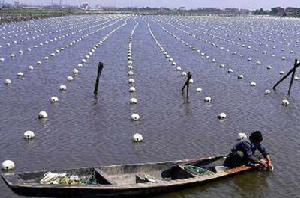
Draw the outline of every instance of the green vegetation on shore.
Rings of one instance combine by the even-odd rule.
[[[82,10],[73,8],[62,9],[58,9],[38,8],[1,8],[0,11],[0,23],[6,23],[18,21],[23,21],[28,20],[45,18],[52,17],[57,17],[69,15],[74,14],[80,14],[84,13]]]

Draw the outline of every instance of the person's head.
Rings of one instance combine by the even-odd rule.
[[[251,142],[255,144],[259,144],[263,141],[263,137],[260,131],[254,131],[256,132],[252,132],[249,138]]]

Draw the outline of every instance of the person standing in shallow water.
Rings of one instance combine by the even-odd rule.
[[[188,91],[190,80],[191,78],[192,80],[192,77],[191,72],[188,72],[187,75],[187,79],[183,87],[182,88],[182,94],[184,92],[184,88],[187,87],[187,93],[188,95]]]
[[[232,148],[231,152],[227,157],[224,162],[224,166],[232,168],[237,167],[244,165],[259,167],[271,169],[272,171],[273,167],[272,162],[269,154],[266,150],[262,145],[261,142],[263,141],[263,137],[260,131],[256,131],[252,133],[251,134],[248,141],[248,139],[243,140],[239,142]],[[257,149],[260,152],[263,157],[262,159],[254,155],[254,154]]]

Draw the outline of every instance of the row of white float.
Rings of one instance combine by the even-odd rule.
[[[236,42],[230,39],[226,39],[221,37],[222,36],[217,36],[213,34],[206,34],[209,36],[213,38],[213,39],[217,39],[222,40],[226,42],[228,42],[227,43],[226,47],[229,43],[231,43],[239,47],[245,48],[249,50],[257,51],[261,48],[255,48],[250,45],[244,44],[239,43],[241,42]],[[207,29],[206,28],[203,32],[203,29],[199,31],[199,29],[197,28],[193,30],[197,30],[198,32],[203,34],[209,30]],[[178,28],[178,25],[180,25],[184,26],[185,30],[187,28],[192,29],[188,26],[183,24],[177,23],[176,23]],[[216,47],[220,47],[216,44],[211,42],[208,42],[210,44]],[[282,55],[281,60],[286,60],[286,57]],[[262,54],[267,55],[268,55],[267,51],[263,51]],[[292,50],[289,52],[292,54],[295,52]],[[276,49],[275,45],[274,47],[273,45],[272,49]],[[206,42],[208,41],[204,39],[201,40]],[[275,57],[275,54],[270,55],[273,57]],[[282,52],[286,50],[285,49],[281,49]],[[251,58],[248,58],[248,61],[251,61]],[[261,61],[257,61],[257,64],[261,63],[259,62]],[[234,36],[230,38],[235,38]],[[268,46],[268,44],[265,45]],[[200,36],[199,38],[201,38]],[[222,48],[221,46],[220,48]],[[224,50],[224,47],[223,48]]]
[[[55,43],[55,42],[60,41],[72,35],[75,35],[76,33],[80,33],[80,32],[101,26],[111,21],[106,21],[106,22],[92,26],[90,26],[83,28],[78,28],[78,30],[77,31],[73,31],[69,33],[66,33],[50,39],[46,39],[46,40],[37,44],[32,47],[28,47],[27,50],[21,50],[19,51],[19,55],[21,56],[23,55],[25,51],[27,51],[31,53],[33,49],[36,49],[40,47]],[[12,53],[8,56],[14,59],[18,53]],[[58,48],[55,53],[54,53],[51,53],[50,56],[55,56],[55,54],[56,52],[57,54],[59,50]],[[2,57],[1,59],[0,57],[0,62],[4,62],[5,60],[6,59]],[[47,56],[43,58],[45,59],[43,60],[47,60],[50,58]],[[32,65],[31,68],[29,65],[29,69],[31,70],[33,69]],[[17,75],[22,77],[23,75],[19,74]]]
[[[219,50],[224,50],[224,47],[220,47],[216,44],[212,42],[208,42],[200,37],[199,37],[194,34],[193,33],[192,35],[195,39],[204,41],[204,42],[212,45],[213,46],[218,47],[221,49]],[[171,24],[169,25],[171,25],[177,29],[184,32],[189,35],[190,35],[192,34],[188,32],[184,30],[179,28],[176,25],[176,27]],[[257,60],[256,63],[257,65],[261,65],[262,64],[261,61]],[[268,65],[266,68],[269,70],[272,69],[272,66]],[[281,70],[279,73],[281,75],[283,75],[285,72]],[[252,59],[250,56],[248,59],[247,57],[247,61],[252,61]],[[237,52],[233,52],[232,55],[239,55]],[[281,60],[286,60],[286,57],[283,56],[282,58],[281,56]],[[295,80],[299,80],[299,77],[297,76],[294,77]],[[248,49],[251,49],[251,46],[247,46]],[[245,45],[243,44],[240,46],[245,47]],[[228,49],[225,51],[230,52],[230,50]],[[262,53],[266,54],[267,52],[265,51]],[[244,55],[240,55],[241,56],[239,57],[244,57]],[[228,73],[231,73],[229,68]],[[281,49],[281,51],[284,51],[284,49]],[[291,51],[291,53],[294,53],[294,51]],[[215,62],[214,59],[211,61]],[[273,57],[276,55],[272,55]],[[222,65],[223,64],[219,65],[222,66]],[[187,27],[189,26],[184,26]],[[242,79],[241,77],[240,79]]]
[[[31,52],[31,50],[39,47],[43,46],[52,42],[58,41],[64,38],[72,35],[76,33],[77,32],[81,32],[95,27],[99,25],[91,25],[91,24],[99,22],[98,20],[95,20],[89,24],[86,25],[89,27],[81,28],[80,29],[80,24],[72,25],[62,28],[59,27],[59,24],[57,24],[56,29],[57,27],[56,31],[48,32],[48,34],[47,34],[41,30],[34,31],[37,33],[38,31],[40,34],[35,35],[30,38],[29,36],[30,36],[28,32],[24,33],[27,37],[24,41],[24,39],[17,41],[19,40],[14,40],[6,43],[5,46],[10,47],[12,47],[12,44],[18,45],[22,43],[22,42],[29,41],[35,40],[35,39],[44,37],[47,39],[43,42],[40,42],[32,45],[32,47],[27,47],[27,50],[23,50],[21,49],[19,50],[19,55],[23,55],[25,51]],[[54,37],[49,39],[49,37],[51,37],[53,33],[59,33],[64,31],[68,32],[61,35],[53,36]],[[14,58],[18,53],[11,53],[9,57]],[[4,46],[0,45],[0,49]],[[5,39],[7,37],[1,37]],[[18,36],[23,36],[22,34]],[[5,49],[6,51],[9,49]]]
[[[216,44],[215,42],[211,42],[205,39],[198,36],[193,33],[188,32],[184,29],[179,28],[177,23],[176,26],[168,22],[165,22],[174,28],[182,32],[183,32],[188,35],[191,36],[196,39],[202,41],[206,44],[210,44],[218,49],[223,50],[225,50],[225,48]],[[247,57],[241,54],[236,51],[232,52],[228,49],[226,49],[226,52],[231,53],[233,55],[239,55],[236,57],[240,57],[245,58]],[[256,65],[260,65],[262,64],[260,60],[257,60],[256,63]],[[249,62],[253,60],[251,59],[253,58],[249,57],[245,60]],[[272,69],[272,66],[268,65],[270,66],[265,67],[268,69]],[[280,75],[283,75],[284,73],[284,71],[280,71]],[[286,57],[283,57],[280,59],[285,60],[286,60]],[[251,49],[251,46],[248,46],[248,49]],[[296,79],[299,79],[297,76]],[[184,26],[187,27],[189,26]],[[191,45],[190,47],[192,48]],[[243,44],[242,46],[244,46]]]
[[[174,61],[174,60],[169,54],[167,51],[158,40],[155,36],[153,32],[149,23],[148,24],[148,29],[152,37],[156,44],[160,49],[160,50],[163,54],[165,57],[171,64],[175,69],[175,71],[182,71],[182,68],[176,65],[178,64]],[[223,111],[222,113],[218,114],[217,118],[220,120],[225,120],[227,116]],[[212,98],[208,96],[204,98],[204,102],[209,103],[213,102],[212,101]],[[183,71],[181,74],[185,79],[185,77],[187,74],[188,73]],[[202,88],[200,87],[199,87],[195,90],[198,92],[202,92]],[[192,79],[190,79],[189,82],[191,84],[195,81]]]
[[[166,32],[172,36],[177,40],[181,42],[184,45],[190,48],[194,51],[195,51],[200,54],[200,55],[203,59],[205,57],[206,59],[210,59],[210,57],[207,53],[200,51],[201,50],[194,47],[176,35],[169,31],[164,27],[160,25],[161,28]],[[250,82],[250,86],[256,86],[256,82],[252,81]],[[220,63],[222,64],[219,64],[220,69],[221,68],[225,68],[225,64],[224,63]],[[227,71],[227,73],[232,73],[234,72],[233,69],[229,68]],[[241,74],[236,78],[240,79],[244,79],[244,75]],[[217,62],[215,58],[211,58],[211,60],[212,62],[217,64]]]
[[[205,54],[207,53],[202,52],[191,45],[184,41],[174,34],[168,31],[167,29],[160,25],[164,31],[171,35],[172,36],[186,46],[190,47],[193,50],[199,53],[203,57],[205,56],[206,59],[208,59],[211,57]],[[282,105],[285,106],[287,106],[289,103],[285,97],[282,101]],[[251,81],[250,84],[250,86],[254,87],[256,86],[256,82],[255,81]],[[267,95],[271,94],[271,92],[268,88],[266,91],[265,89],[265,95]],[[238,74],[238,79],[244,79],[244,75],[240,74],[239,76]],[[233,71],[230,67],[227,72],[228,73],[233,73]],[[216,59],[214,58],[213,58],[210,60],[214,63],[216,63]],[[221,63],[219,66],[222,68],[226,67],[224,66],[226,65]],[[295,76],[294,80],[299,80],[299,77]],[[281,70],[280,75],[282,75],[285,73],[282,71]],[[188,33],[189,35],[191,34],[189,33]],[[270,69],[269,67],[268,69]]]
[[[136,23],[132,31],[131,32],[129,39],[128,48],[128,56],[127,54],[128,62],[128,77],[129,91],[131,94],[130,105],[137,105],[138,101],[138,100],[136,97],[136,92],[134,76],[134,68],[133,59],[132,46],[132,42],[133,36],[137,27],[138,27],[139,23]],[[143,137],[142,134],[138,133],[135,133],[133,136],[133,141],[136,142],[141,142],[143,141]],[[140,116],[138,113],[134,112],[132,112],[131,115],[131,120],[134,121],[138,121],[140,120]]]
[[[289,101],[285,98],[284,98],[281,103],[283,106],[287,106],[289,105]],[[271,91],[267,89],[266,91],[265,89],[265,95],[267,95],[271,94]],[[252,82],[250,82],[251,87],[252,86],[256,86],[256,84],[253,80]],[[238,79],[242,79],[245,77],[242,75],[238,75]],[[297,76],[294,77],[295,80],[299,80],[299,77]],[[255,63],[259,65],[262,63],[259,61],[258,61]],[[284,71],[280,71],[280,75],[283,75],[284,73]],[[267,69],[272,69],[272,67],[271,66],[267,66]],[[248,61],[251,61],[251,58],[248,58]],[[215,59],[212,59],[212,62],[215,62]],[[221,64],[220,67],[224,66],[224,64]],[[229,68],[228,73],[231,73]],[[285,60],[284,56],[282,59],[283,60]],[[251,48],[251,46],[248,46],[248,48]],[[190,36],[191,34],[187,32]],[[194,36],[192,36],[195,38],[198,38]],[[244,47],[246,46],[241,46]],[[285,50],[280,50],[283,51]],[[182,31],[184,31],[183,29]],[[298,62],[299,64],[299,61]]]
[[[100,28],[93,32],[89,33],[86,34],[74,40],[65,46],[55,50],[55,52],[51,53],[43,58],[45,62],[46,61],[49,60],[49,56],[54,57],[58,55],[59,53],[68,48],[73,47],[80,42],[84,40],[88,37],[101,31],[105,29],[114,25],[120,21],[118,20],[108,25],[106,25]],[[5,85],[10,85],[12,84],[12,80],[10,79],[5,79],[4,81]],[[19,72],[17,73],[17,77],[22,78],[24,77],[24,70],[23,72]],[[87,58],[89,58],[89,57],[88,53],[83,60],[82,58],[82,62],[85,63]],[[40,61],[37,61],[36,66],[38,66],[42,64],[43,63],[41,59]],[[35,68],[31,65],[29,65],[28,68],[29,71],[31,71]],[[73,80],[72,77],[69,76],[67,77],[69,81]],[[73,71],[74,73],[78,73],[78,70],[74,69]],[[63,86],[60,88],[63,90],[67,89]],[[78,67],[82,67],[82,64],[78,64]]]
[[[28,35],[31,33],[40,33],[46,30],[47,30],[53,26],[57,28],[57,26],[62,21],[58,19],[54,18],[47,18],[49,19],[37,20],[32,20],[26,21],[22,23],[18,22],[13,22],[2,25],[0,29],[0,33],[2,37],[0,39],[6,40],[8,38],[16,37],[21,36]],[[72,24],[72,19],[64,19],[65,24]],[[43,24],[38,24],[41,23]]]
[[[121,28],[127,25],[127,21],[126,20],[123,24],[117,27],[110,32],[105,35],[98,43],[93,46],[87,54],[88,56],[89,54],[89,59],[98,48],[115,32]],[[2,162],[2,169],[7,170],[13,170],[15,167],[15,165],[13,161],[9,160],[4,160],[6,161]],[[28,140],[34,139],[36,135],[35,134],[33,131],[28,130],[24,132],[24,138]],[[47,112],[45,110],[41,110],[38,115],[38,119],[43,120],[47,120],[48,116]],[[53,95],[50,99],[51,104],[52,103],[55,103],[59,101],[58,97],[54,96]],[[64,91],[66,90],[66,86],[64,85],[60,85],[60,87],[60,91]],[[84,65],[87,61],[86,59],[83,59],[82,59],[80,64]],[[79,72],[73,72],[77,70],[78,71],[75,67],[72,74],[75,75],[79,74]],[[140,138],[138,135],[136,138]],[[63,89],[61,89],[62,88],[63,86]]]
[[[228,30],[232,30],[232,28],[241,27],[239,26],[233,26],[233,27],[228,24],[224,25],[225,26],[210,27],[206,25],[204,25],[197,20],[191,20],[188,21],[191,25],[191,21],[192,21],[193,25],[197,24],[195,29],[193,30],[196,30],[204,36],[207,35],[211,37],[213,38],[211,39],[218,39],[227,42],[226,46],[230,43],[231,43],[237,46],[245,48],[249,49],[253,49],[255,51],[259,51],[264,44],[260,42],[257,46],[258,47],[252,47],[251,45],[256,43],[252,40],[241,40],[240,35],[241,31],[231,31],[229,32],[237,35],[230,35],[228,34]],[[183,21],[182,19],[179,23],[177,19],[173,23],[177,25],[176,26],[180,25],[184,26],[184,29],[191,29],[189,26],[185,25],[187,21],[182,22]],[[277,33],[273,34],[274,31],[268,31],[261,35],[263,39],[264,38],[265,38],[268,33],[273,36]],[[252,32],[251,29],[246,29],[244,36],[248,37],[248,39],[251,39],[251,34],[249,38],[249,32]],[[272,49],[278,49],[275,47],[277,46],[265,44],[266,47],[270,47],[272,46]],[[276,39],[277,44],[279,42],[284,43],[280,41],[282,40],[286,41],[286,39]],[[239,43],[241,42],[245,42],[249,41],[251,43],[250,45]],[[272,40],[273,44],[275,41],[275,39],[268,38],[268,42]],[[288,48],[291,44],[291,41],[285,44]],[[239,41],[235,42],[233,39],[235,38],[239,38]],[[298,44],[299,43],[299,39],[293,41]],[[287,51],[285,49],[281,48],[281,52]],[[267,51],[263,51],[263,54],[267,55]],[[289,53],[293,53],[295,52],[291,49]],[[287,57],[281,57],[284,61]],[[241,30],[245,30],[244,26]],[[272,54],[273,58],[276,54]],[[230,21],[226,19],[226,22]],[[223,29],[226,27],[228,29]],[[226,38],[222,37],[226,36]],[[219,18],[218,21],[220,20]],[[227,39],[230,38],[232,39]]]
[[[182,29],[179,29],[177,24],[175,27],[173,24],[167,23],[171,26],[189,35],[194,37],[195,39],[204,41],[204,43],[208,43],[206,42],[208,41],[204,39],[188,32]],[[208,42],[210,44],[213,46],[218,47],[219,46],[214,43],[210,42]],[[261,65],[261,61],[257,60],[256,63],[257,65]],[[273,68],[270,65],[266,67],[268,70]],[[280,71],[279,74],[282,75],[286,72],[283,71]],[[299,80],[299,77],[297,76],[294,77],[295,80]],[[252,59],[253,58],[248,58],[247,61],[251,61]],[[237,55],[237,52],[234,52],[231,54],[236,55]],[[282,57],[282,60],[286,60],[286,58],[284,57]],[[267,91],[264,93],[268,94],[269,90],[265,90]],[[220,49],[223,50],[224,50],[224,47],[220,47]],[[187,28],[192,29],[188,26],[184,26]],[[249,49],[251,49],[251,46],[246,47]],[[228,72],[229,74],[231,71],[231,69],[229,69]],[[252,83],[250,84],[253,86],[256,84]],[[228,49],[225,51],[230,52],[230,50]],[[212,62],[215,62],[215,59],[213,59]],[[244,43],[242,46],[243,47],[245,47]],[[281,49],[281,51],[284,51],[284,49]],[[241,55],[239,56],[243,57],[245,56]],[[242,75],[240,78],[238,77],[240,79],[242,79]],[[290,52],[294,53],[293,51]],[[220,67],[222,65],[221,63]]]

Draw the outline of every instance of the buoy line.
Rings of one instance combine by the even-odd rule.
[[[178,26],[173,26],[173,24],[167,23],[169,24],[176,29],[177,29],[189,35],[190,36],[192,36],[197,39],[196,35],[190,33],[177,27]],[[178,40],[180,40],[176,35],[170,32],[160,24],[158,25],[166,32]],[[249,84],[253,87],[256,86],[256,82],[253,81]],[[191,45],[187,45],[186,42],[182,42],[182,43],[191,48],[193,47]],[[238,79],[242,79],[244,78],[243,75],[239,75],[238,78]],[[258,59],[256,62],[257,65],[261,65],[261,63]],[[232,69],[228,69],[228,73],[232,73],[233,71]],[[269,66],[268,65],[267,69],[271,69],[273,67]],[[281,75],[285,73],[282,70],[280,73]],[[286,58],[284,57],[280,58],[283,60],[286,60]],[[296,76],[295,79],[296,80],[297,80],[300,78]],[[216,62],[215,59],[212,59],[212,62]],[[249,46],[247,47],[251,49],[251,46]],[[250,57],[249,59],[248,57],[248,62],[249,60],[251,61]],[[265,95],[269,95],[269,94],[267,91],[268,94],[265,93]],[[159,22],[161,22],[160,20]]]
[[[235,45],[243,47],[246,47],[244,44],[236,43],[235,41],[228,39],[227,40],[223,38],[216,36],[213,37],[224,41],[228,43],[233,43]],[[186,25],[179,23],[175,23],[178,25],[175,28],[179,25],[184,26],[186,28],[191,29],[200,33],[203,33],[203,31],[200,32],[199,29],[200,28],[193,29],[190,27]],[[247,50],[248,49],[254,49],[252,50],[257,51],[260,49],[258,48],[252,48],[251,46],[247,46]],[[294,53],[293,49],[292,51],[291,49],[290,53]],[[209,34],[208,36],[212,37],[213,36]],[[281,49],[281,51],[286,51],[283,49]],[[282,60],[285,60],[285,58],[282,58]],[[172,24],[169,22],[170,25],[174,25]],[[264,53],[262,54],[266,54],[268,53]],[[205,30],[208,31],[208,29]],[[272,48],[275,49],[275,47]]]
[[[201,41],[203,41],[205,40],[200,38],[202,37],[198,37],[194,34],[192,34],[186,31],[179,28],[177,27],[179,26],[175,26],[169,22],[166,23],[168,24],[176,29],[181,31],[189,35],[189,36],[193,35],[194,38]],[[261,65],[261,62],[259,60],[255,63],[258,65]],[[286,60],[286,59],[285,57],[281,57],[282,60]],[[249,46],[247,47],[251,49],[251,46]],[[187,27],[190,29],[191,29],[188,25]],[[245,45],[241,45],[244,47],[245,47]],[[293,53],[293,49],[291,52]],[[271,68],[266,68],[269,69]],[[204,43],[206,43],[205,41]],[[257,50],[256,48],[255,50]],[[228,51],[229,53],[229,50]],[[249,62],[249,59],[248,60]]]
[[[76,29],[77,26],[71,26],[71,28],[67,27],[60,29],[60,32],[64,33],[62,35],[58,35],[54,37],[50,38],[45,41],[34,44],[30,47],[26,48],[29,49],[24,51],[22,50],[19,51],[20,56],[22,56],[26,51],[32,53],[32,49],[34,49],[45,46],[46,45],[52,43],[52,44],[70,36],[71,35],[69,32],[65,33],[62,32],[66,30],[70,31],[74,29],[76,30],[75,33],[77,33],[81,31],[83,31],[97,27],[105,24],[111,21],[112,20],[108,20],[103,23],[91,26],[87,24],[89,26],[80,29]],[[21,42],[22,41],[13,42],[13,44],[20,44],[23,42],[28,41],[33,39],[27,39],[29,40],[24,40]],[[33,36],[34,39],[33,40],[37,38],[41,38],[42,37]],[[45,38],[48,34],[43,33]],[[100,21],[94,21],[91,23],[96,23]],[[49,34],[51,34],[50,32]],[[28,34],[27,36],[29,36]]]
[[[129,101],[129,105],[136,105],[138,104],[138,100],[136,94],[135,81],[133,75],[134,77],[134,61],[132,49],[132,43],[133,37],[137,28],[139,25],[139,24],[137,21],[131,32],[128,41],[129,39],[128,46],[128,53],[127,57],[128,61],[128,73],[127,71],[128,76],[129,92],[131,93],[130,95],[131,97]],[[138,143],[143,141],[143,137],[142,134],[138,133],[134,133],[132,139],[134,143]],[[133,122],[138,121],[142,118],[141,117],[140,114],[135,111],[133,112],[131,112],[131,116],[130,117]]]
[[[73,40],[74,44],[72,45],[71,46],[73,46],[84,39],[85,38],[98,32],[112,26],[113,25],[114,25],[120,21],[122,19],[119,19],[114,22],[108,25],[104,26],[99,29],[95,30],[97,31],[92,32],[87,35],[79,37],[77,37],[81,39]],[[37,61],[36,65],[38,66],[43,64],[43,62],[41,61]],[[31,71],[35,68],[31,65],[29,67],[28,65],[28,70]],[[70,47],[70,45],[71,44],[67,45],[61,48],[64,48],[62,49]],[[60,53],[61,50],[58,50],[57,48],[56,52],[57,54]],[[20,72],[18,73],[23,73],[24,76],[24,72]],[[52,54],[49,55],[52,56]]]
[[[186,42],[181,39],[179,39],[181,38],[177,36],[173,33],[169,31],[164,27],[159,24],[160,27],[166,32],[178,40],[178,37],[180,42],[180,40],[184,42],[182,42],[180,43],[186,44]],[[233,71],[230,67],[227,71],[227,73],[233,73]],[[253,80],[251,83],[252,88],[253,87],[257,85],[256,84]],[[242,75],[238,75],[238,79],[244,79],[244,76]],[[225,64],[220,64],[220,67],[224,68],[225,66]],[[216,61],[213,57],[212,62],[215,63],[216,63]],[[200,50],[198,50],[195,48],[197,52],[200,52]],[[200,55],[204,56],[205,54],[203,53]],[[190,45],[184,45],[187,46],[192,46]],[[191,34],[187,32],[190,36]],[[191,47],[189,48],[193,48],[195,47]]]
[[[125,20],[125,22],[114,29],[110,32],[105,35],[102,39],[100,39],[98,43],[94,44],[92,48],[94,52],[108,39],[111,35],[122,27],[126,26],[127,24],[127,20]],[[48,117],[48,113],[47,112],[43,110],[44,111],[40,111],[38,115],[38,119],[40,119],[46,121]],[[35,134],[31,131],[27,131],[24,134],[25,139],[33,139],[35,136]],[[53,96],[51,97],[50,98],[50,102],[54,104],[59,102],[59,98],[57,96]],[[67,90],[67,86],[63,84],[59,86],[59,90],[61,91],[65,91]],[[133,118],[134,119],[139,119],[134,116]],[[90,52],[92,51],[91,49]],[[76,71],[75,73],[77,73]],[[74,73],[74,70],[73,71]]]

